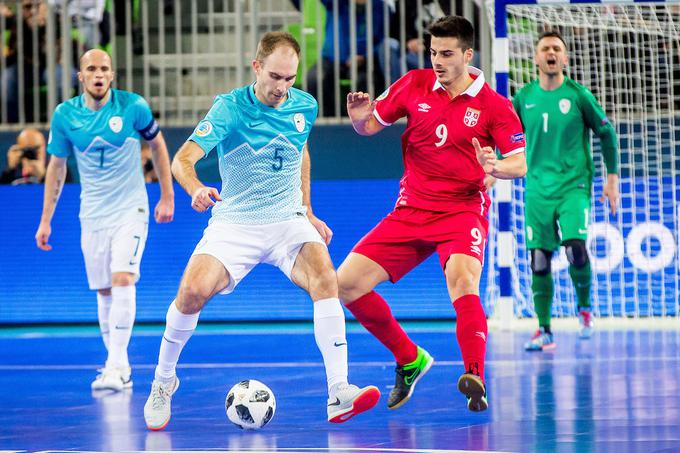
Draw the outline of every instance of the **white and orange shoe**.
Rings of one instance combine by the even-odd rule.
[[[144,407],[144,418],[148,429],[155,431],[159,431],[166,427],[170,420],[171,416],[171,402],[172,396],[177,390],[179,386],[179,379],[175,376],[172,382],[165,383],[155,379],[152,383],[151,391],[147,401]]]
[[[342,423],[361,413],[369,410],[375,406],[379,400],[381,395],[379,389],[374,386],[369,386],[361,388],[351,384],[345,384],[340,386],[333,396],[329,398],[327,407],[328,421],[332,423]]]

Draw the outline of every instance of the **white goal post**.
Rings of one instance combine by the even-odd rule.
[[[678,231],[680,213],[680,2],[631,2],[607,1],[590,3],[549,1],[536,2],[497,0],[489,8],[491,25],[495,33],[493,56],[497,92],[511,98],[524,84],[537,77],[533,56],[537,36],[546,29],[557,29],[566,41],[570,58],[567,70],[569,76],[590,89],[603,107],[617,130],[620,152],[621,199],[619,214],[612,217],[600,201],[604,171],[598,140],[592,142],[596,171],[588,244],[593,270],[593,313],[599,317],[665,320],[680,326],[680,244]],[[499,181],[492,194],[493,204],[490,220],[486,300],[493,304],[494,317],[506,326],[515,319],[534,316],[529,258],[524,239],[524,182],[520,181]],[[575,295],[568,273],[563,249],[553,261],[555,288],[552,316],[563,317],[575,315]]]

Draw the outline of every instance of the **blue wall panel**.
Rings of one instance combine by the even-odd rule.
[[[43,197],[43,186],[0,187],[0,323],[96,322],[96,294],[88,289],[80,246],[80,230],[78,214],[80,185],[66,185],[53,220],[52,251],[43,253],[35,245],[34,235],[39,219]],[[190,198],[177,185],[175,222],[164,225],[150,224],[148,240],[141,267],[142,276],[138,286],[138,321],[163,321],[167,307],[174,296],[184,267],[208,220],[208,214],[199,214],[190,209]],[[345,180],[341,181],[317,181],[313,183],[313,203],[316,214],[328,223],[335,233],[330,249],[333,261],[338,266],[354,244],[392,208],[398,189],[398,180]],[[201,320],[299,320],[312,318],[311,302],[303,291],[294,286],[277,269],[267,265],[260,265],[251,273],[231,296],[218,296],[210,302],[202,314]],[[453,317],[454,313],[447,296],[443,275],[435,255],[396,285],[386,283],[379,289],[390,303],[397,317],[415,319]],[[158,185],[147,185],[152,206],[158,198]]]

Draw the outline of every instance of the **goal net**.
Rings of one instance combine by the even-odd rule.
[[[678,225],[680,221],[680,194],[678,189],[680,161],[680,3],[558,4],[552,3],[537,5],[507,5],[508,71],[508,94],[510,98],[525,84],[537,77],[533,56],[537,36],[545,29],[558,29],[566,41],[570,58],[566,74],[593,92],[617,130],[620,150],[621,199],[619,213],[613,217],[600,199],[605,172],[598,139],[593,139],[592,146],[596,169],[588,244],[593,271],[592,308],[596,315],[606,317],[680,317],[680,270]],[[515,317],[529,317],[534,315],[531,293],[530,259],[525,244],[524,211],[524,182],[513,181],[510,209],[500,209],[503,213],[508,212],[511,231],[515,241],[511,269],[512,297]],[[552,265],[555,288],[553,317],[574,316],[576,307],[575,293],[568,272],[568,263],[563,249],[555,255]],[[498,202],[494,201],[490,227],[486,301],[499,300],[499,262],[508,262],[500,257],[498,236],[499,216]],[[494,22],[494,7],[490,5],[492,29]]]

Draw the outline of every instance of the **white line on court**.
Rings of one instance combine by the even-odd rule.
[[[236,363],[192,363],[178,364],[177,368],[188,369],[214,369],[237,368],[306,368],[323,367],[323,362],[240,362]],[[550,364],[573,365],[581,363],[619,363],[631,361],[638,362],[680,362],[680,357],[630,356],[632,357],[601,357],[567,358],[550,360]],[[26,364],[24,365],[0,365],[0,371],[30,371],[87,370],[100,367],[100,364],[75,364],[53,365]],[[350,362],[350,366],[379,367],[393,367],[395,362],[374,361],[376,362],[368,361],[364,362]],[[518,365],[518,360],[487,360],[485,364],[501,367]],[[435,367],[450,367],[463,365],[463,361],[435,361]],[[155,369],[156,364],[133,364],[134,369]],[[533,363],[533,359],[529,358],[521,363]]]

